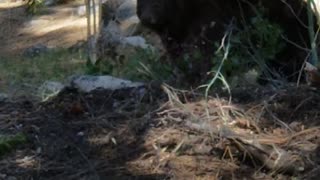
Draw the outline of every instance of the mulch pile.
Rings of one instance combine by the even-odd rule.
[[[0,179],[136,179],[289,179],[293,178],[304,179],[316,179],[320,174],[320,141],[318,137],[320,130],[320,91],[306,86],[295,87],[290,85],[276,90],[268,88],[254,87],[244,87],[233,90],[231,98],[220,93],[212,94],[206,99],[202,94],[189,91],[180,91],[164,85],[161,89],[147,87],[136,89],[127,89],[116,91],[98,90],[88,93],[81,93],[74,89],[66,89],[56,96],[44,102],[38,102],[26,99],[20,99],[13,101],[0,102],[0,134],[15,134],[21,132],[27,136],[27,143],[21,145],[0,158]]]

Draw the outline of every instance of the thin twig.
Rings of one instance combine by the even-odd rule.
[[[291,132],[293,133],[294,132],[287,124],[282,121],[272,113],[268,107],[267,103],[264,103],[265,110],[271,115],[274,120],[275,120],[281,125],[287,129]]]

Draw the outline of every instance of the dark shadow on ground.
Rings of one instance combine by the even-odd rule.
[[[199,126],[190,126],[189,121],[195,125],[202,123],[204,110],[202,106],[208,106],[213,118],[223,104],[222,99],[228,100],[229,95],[217,90],[212,92],[211,96],[220,98],[213,99],[206,105],[201,94],[193,93],[177,94],[184,106],[174,106],[174,103],[163,105],[168,100],[166,95],[160,88],[148,87],[116,91],[96,90],[90,93],[81,93],[73,89],[66,89],[56,96],[45,102],[36,102],[24,99],[14,102],[0,102],[0,132],[11,134],[22,132],[28,137],[29,142],[21,146],[15,151],[8,154],[0,160],[0,171],[2,176],[13,177],[20,179],[185,179],[192,177],[199,177],[210,179],[215,177],[240,179],[244,178],[254,179],[258,177],[270,178],[309,177],[317,176],[320,163],[319,147],[315,149],[314,145],[319,145],[317,134],[320,124],[318,120],[320,104],[320,95],[317,89],[305,86],[297,87],[289,85],[276,90],[266,87],[243,87],[232,90],[232,104],[225,105],[226,108],[231,107],[245,111],[244,116],[259,116],[259,121],[241,123],[236,127],[242,129],[238,132],[254,132],[254,126],[249,123],[255,123],[261,133],[257,132],[257,136],[266,134],[275,136],[274,142],[280,141],[283,135],[293,135],[279,122],[281,121],[297,133],[307,130],[288,143],[292,145],[288,147],[284,144],[279,143],[280,148],[291,151],[301,153],[294,143],[307,143],[303,154],[309,154],[313,165],[299,174],[279,173],[273,174],[252,159],[245,160],[244,156],[249,157],[234,149],[231,142],[219,136],[212,136]],[[212,119],[204,128],[214,127],[220,124],[219,120]],[[231,148],[234,157],[230,159],[225,154],[226,147]],[[196,120],[189,117],[192,111]],[[185,111],[184,107],[188,107],[189,111]],[[261,147],[269,146],[263,143]],[[176,149],[177,154],[171,154]]]
[[[82,93],[69,89],[62,92],[56,97],[44,103],[37,103],[27,100],[16,102],[0,103],[0,115],[8,118],[0,123],[0,131],[14,134],[21,131],[27,135],[29,142],[27,145],[22,145],[17,151],[5,156],[0,162],[0,170],[2,174],[8,177],[12,176],[21,179],[118,179],[166,179],[167,175],[150,172],[139,172],[139,165],[130,164],[145,152],[144,145],[144,134],[152,124],[153,118],[152,112],[158,108],[163,99],[162,95],[155,92],[150,92],[143,88],[139,89],[130,89],[118,91],[112,91],[98,90],[89,94]],[[154,96],[159,98],[152,99]]]

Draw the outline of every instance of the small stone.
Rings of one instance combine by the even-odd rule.
[[[301,172],[305,170],[305,168],[304,167],[300,167],[297,169]]]
[[[40,148],[39,146],[36,151],[36,154],[41,154],[42,150],[41,146]]]
[[[111,140],[116,146],[117,144],[116,139],[112,137]]]
[[[2,179],[6,178],[7,175],[5,174],[0,173],[0,179]]]
[[[132,37],[128,37],[124,38],[122,43],[125,44],[130,45],[134,47],[139,47],[143,49],[151,48],[151,46],[147,44],[146,45],[146,41],[143,37],[139,36],[130,36]]]
[[[137,5],[135,0],[127,0],[121,4],[117,9],[115,15],[117,17],[115,17],[119,22],[120,20],[120,22],[130,18],[133,16],[136,16],[136,5]]]
[[[84,132],[79,132],[78,131],[77,136],[83,137],[81,136],[84,136]]]
[[[3,102],[7,100],[8,99],[8,95],[4,93],[0,93],[0,102]]]

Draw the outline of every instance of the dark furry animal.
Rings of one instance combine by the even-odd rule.
[[[270,21],[279,24],[284,31],[282,34],[287,47],[276,56],[277,66],[282,63],[290,69],[287,73],[292,73],[292,70],[296,70],[295,63],[300,66],[308,53],[297,46],[308,48],[310,44],[309,39],[307,25],[308,23],[306,5],[302,0],[137,0],[137,14],[143,24],[157,32],[161,37],[163,42],[166,46],[169,54],[174,55],[184,54],[182,49],[186,49],[184,45],[195,46],[208,52],[213,53],[212,42],[221,40],[231,20],[234,19],[237,26],[240,26],[251,17],[256,16],[256,11],[255,7],[260,4],[267,9],[266,15]]]
[[[236,18],[239,23],[244,20],[248,20],[248,17],[253,17],[256,13],[255,5],[262,4],[267,10],[266,14],[269,19],[276,23],[281,24],[290,37],[291,38],[295,39],[303,32],[304,37],[307,31],[306,27],[307,23],[307,17],[305,3],[301,0],[137,0],[137,14],[143,24],[154,30],[160,34],[168,37],[178,42],[183,42],[189,35],[199,36],[199,33],[203,30],[203,26],[211,26],[210,30],[206,30],[216,34],[225,30],[226,26],[230,23],[231,18]]]
[[[180,43],[184,41],[189,35],[197,33],[201,31],[201,26],[215,20],[219,17],[219,19],[223,19],[223,10],[221,9],[222,5],[216,7],[215,3],[207,3],[208,0],[187,0],[189,1],[181,0],[137,0],[137,12],[138,16],[143,24],[149,27],[157,32],[162,36],[173,40]],[[212,12],[208,12],[212,10]]]

